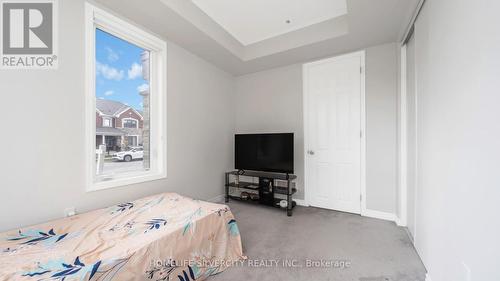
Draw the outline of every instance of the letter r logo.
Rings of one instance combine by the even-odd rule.
[[[2,24],[3,44],[3,54],[9,54],[13,55],[24,54],[52,54],[53,48],[53,3],[15,3],[9,2],[2,4],[2,16],[3,20]]]

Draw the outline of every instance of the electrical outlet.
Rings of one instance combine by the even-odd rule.
[[[70,217],[76,215],[76,211],[75,207],[69,207],[71,208],[66,208],[64,211],[65,217]]]

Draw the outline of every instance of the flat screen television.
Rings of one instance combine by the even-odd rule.
[[[294,133],[270,133],[268,134],[235,134],[235,169],[242,170],[250,170],[283,173],[294,173]]]

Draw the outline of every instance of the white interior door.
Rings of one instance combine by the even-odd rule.
[[[362,123],[364,127],[362,104],[364,104],[364,81],[363,77],[364,53],[360,52],[311,63],[304,65],[304,96],[306,169],[305,173],[306,193],[308,203],[313,206],[359,214],[361,210],[362,154]]]

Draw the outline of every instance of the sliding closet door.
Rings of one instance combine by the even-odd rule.
[[[304,65],[304,101],[306,152],[306,191],[308,203],[313,206],[360,214],[361,175],[361,157],[362,91],[363,83],[361,71],[364,60],[364,53],[357,53],[311,63]]]

